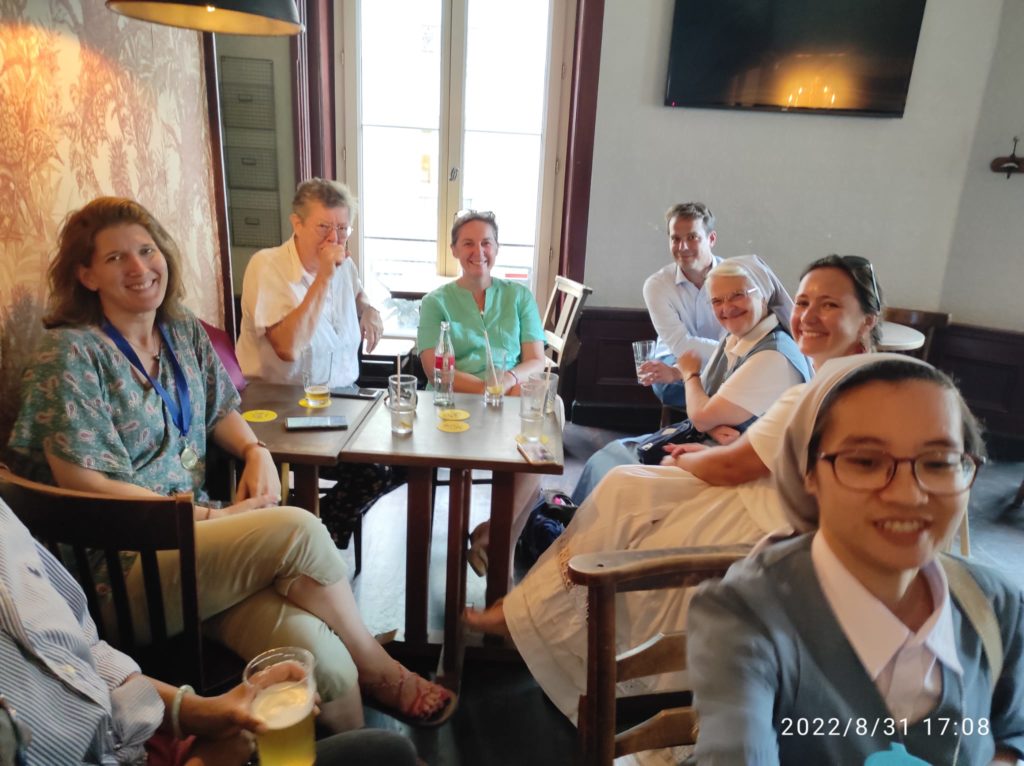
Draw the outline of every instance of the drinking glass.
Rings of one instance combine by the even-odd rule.
[[[313,408],[321,408],[330,405],[330,391],[329,386],[333,361],[333,353],[329,351],[314,352],[314,348],[310,347],[303,351],[301,359],[304,392],[307,406]]]
[[[248,663],[243,674],[243,681],[256,691],[251,707],[252,713],[266,723],[269,730],[256,736],[261,766],[312,766],[316,759],[313,717],[316,689],[313,655],[308,651],[298,647],[280,647],[263,652]]]
[[[553,414],[555,410],[555,404],[557,399],[558,377],[557,373],[545,372],[543,373],[534,373],[530,375],[529,380],[533,381],[535,380],[543,382],[546,387],[544,414]]]
[[[504,375],[508,368],[508,359],[500,353],[493,353],[493,362],[485,371],[485,377],[484,404],[492,406],[499,406],[503,403],[504,387]]]
[[[656,341],[644,340],[642,341],[636,341],[632,343],[637,379],[638,383],[643,384],[647,376],[641,374],[640,369],[644,363],[651,360],[653,356]]]
[[[391,415],[391,424],[392,432],[396,434],[407,434],[412,433],[417,403],[417,394],[416,389],[417,381],[416,376],[407,374],[396,374],[389,377],[388,393],[386,401],[386,405]]]
[[[540,440],[543,428],[544,412],[548,389],[548,385],[544,381],[530,379],[520,385],[520,404],[521,434],[526,441],[535,442]]]

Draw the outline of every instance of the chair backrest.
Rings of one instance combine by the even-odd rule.
[[[169,682],[192,683],[197,689],[214,687],[206,678],[199,616],[192,494],[181,494],[165,498],[127,498],[62,489],[26,480],[0,466],[0,494],[31,533],[74,573],[83,588],[90,613],[102,638],[138,660],[145,670],[144,657],[152,657],[162,672],[157,677]],[[157,552],[173,550],[179,552],[183,635],[168,649],[168,624],[157,561]],[[134,625],[120,552],[126,551],[138,551],[146,595],[149,641],[147,648],[140,647],[139,636],[141,626]],[[89,551],[101,552],[108,569],[110,590],[116,619],[116,636],[107,628],[90,561]],[[67,561],[64,554],[69,550],[72,561]]]
[[[910,326],[925,335],[925,341],[921,348],[916,350],[904,353],[926,361],[930,361],[929,357],[932,344],[936,331],[948,327],[952,318],[950,313],[924,311],[922,310],[891,307],[885,307],[883,316],[884,320]]]
[[[578,763],[587,766],[611,766],[615,758],[642,751],[695,743],[697,719],[689,692],[660,692],[616,698],[616,683],[632,679],[684,670],[686,666],[686,636],[682,633],[659,634],[639,647],[616,653],[616,593],[693,586],[705,580],[723,576],[730,565],[751,552],[747,545],[642,551],[621,551],[576,555],[569,561],[569,577],[574,583],[588,587],[587,618],[588,646],[586,693],[580,696],[578,722]],[[621,715],[636,719],[649,715],[646,719],[617,734],[617,718]]]
[[[576,329],[583,306],[592,289],[582,284],[561,276],[557,276],[543,318],[543,325],[545,337],[545,351],[556,369],[563,369],[574,359],[578,346]]]
[[[202,325],[208,336],[215,351],[237,390],[242,392],[248,384],[242,372],[235,353],[234,341],[227,332],[200,319]]]

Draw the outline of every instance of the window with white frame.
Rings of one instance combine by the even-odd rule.
[[[382,286],[395,291],[424,291],[458,274],[458,265],[449,251],[450,225],[457,211],[468,208],[495,211],[501,246],[494,273],[545,290],[561,207],[560,140],[569,68],[564,59],[576,4],[571,0],[347,0],[340,17],[343,45],[339,126],[344,125],[339,169],[361,201],[355,248],[368,290]]]

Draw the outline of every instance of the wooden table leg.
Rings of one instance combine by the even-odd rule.
[[[293,464],[294,477],[294,493],[295,501],[298,506],[307,510],[319,517],[319,484],[318,469],[317,465],[299,464]]]
[[[489,606],[508,593],[511,575],[511,552],[512,544],[511,535],[514,495],[514,473],[494,471],[493,476],[488,554],[488,566],[486,592],[486,604]]]
[[[471,492],[471,469],[451,469],[450,488],[448,538],[447,573],[444,630],[444,644],[442,652],[442,683],[455,691],[459,689],[464,652],[462,613],[465,607],[466,567],[466,544],[468,529]]]
[[[427,644],[427,616],[429,592],[429,566],[432,534],[433,470],[428,467],[409,467],[408,472],[407,534],[405,629],[405,641],[410,644]]]

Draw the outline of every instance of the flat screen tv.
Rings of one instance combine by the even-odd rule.
[[[926,0],[675,0],[665,105],[681,107],[736,108],[901,117],[904,110]]]

